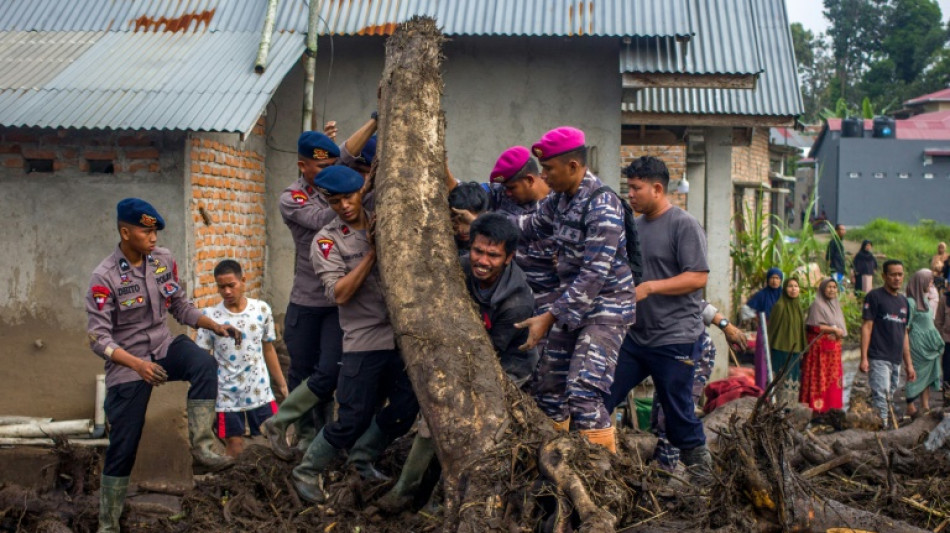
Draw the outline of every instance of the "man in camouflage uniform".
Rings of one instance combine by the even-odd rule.
[[[549,196],[550,188],[541,178],[538,166],[527,148],[520,146],[515,146],[504,151],[497,161],[490,175],[490,188],[491,210],[503,214],[516,223],[519,217],[535,213],[542,200]],[[525,275],[534,294],[535,302],[535,314],[541,314],[547,311],[560,294],[557,290],[559,283],[556,268],[555,259],[557,248],[553,237],[535,240],[521,239],[514,259]]]
[[[620,344],[627,329],[635,320],[635,297],[633,277],[626,258],[626,241],[623,221],[624,213],[619,198],[607,191],[590,198],[603,184],[586,166],[587,149],[583,132],[574,128],[560,127],[547,133],[531,148],[542,164],[542,177],[555,193],[544,200],[535,213],[520,217],[519,224],[526,240],[553,238],[558,246],[556,267],[559,280],[558,297],[547,311],[519,324],[529,329],[529,338],[524,348],[533,347],[547,334],[547,343],[538,366],[539,379],[535,393],[539,405],[560,430],[577,429],[591,441],[616,451],[615,435],[604,400],[611,387]]]

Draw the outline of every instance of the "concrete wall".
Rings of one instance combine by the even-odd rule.
[[[863,138],[841,138],[840,144],[837,186],[838,192],[836,217],[829,219],[850,226],[863,225],[878,217],[914,224],[923,219],[930,219],[946,224],[950,223],[950,210],[947,206],[947,201],[950,196],[950,157],[933,158],[933,164],[924,165],[924,150],[928,148],[945,147],[950,143],[942,142]],[[853,172],[859,173],[859,177],[850,177]]]
[[[459,180],[485,181],[499,153],[515,143],[529,146],[547,130],[562,125],[573,125],[586,131],[588,143],[597,147],[597,165],[602,179],[615,188],[619,186],[621,85],[617,65],[619,40],[613,39],[581,38],[497,38],[456,37],[445,44],[443,105],[447,121],[446,143],[451,170]],[[268,273],[264,294],[279,313],[286,306],[293,273],[293,244],[276,207],[280,192],[296,178],[296,139],[299,132],[302,92],[302,68],[296,67],[282,84],[268,109],[267,202]],[[320,128],[325,120],[337,120],[340,132],[339,143],[366,121],[376,106],[377,89],[384,62],[384,39],[380,37],[336,37],[333,43],[332,74],[326,91],[331,49],[329,39],[320,39],[314,105]]]

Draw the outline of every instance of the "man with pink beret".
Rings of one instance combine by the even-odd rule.
[[[517,325],[529,329],[529,338],[523,348],[531,348],[547,335],[547,341],[538,366],[535,396],[540,407],[560,430],[577,429],[591,441],[616,452],[615,434],[603,399],[610,393],[620,345],[627,330],[635,321],[634,280],[627,260],[623,208],[619,197],[603,184],[587,167],[587,149],[584,132],[572,127],[560,127],[546,133],[532,148],[542,167],[541,177],[553,191],[532,214],[519,217],[519,225],[526,240],[553,239],[557,246],[556,269],[559,281],[555,299],[548,310]]]
[[[511,221],[517,224],[518,218],[536,212],[541,201],[549,195],[550,189],[540,176],[539,168],[528,149],[522,146],[514,146],[505,150],[498,159],[490,174],[490,186],[491,210],[506,215]],[[520,239],[515,260],[524,272],[535,297],[535,313],[540,314],[547,310],[559,294],[554,290],[559,286],[559,282],[555,268],[556,242],[551,238],[536,240]]]

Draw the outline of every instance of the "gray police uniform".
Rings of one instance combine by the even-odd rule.
[[[283,220],[290,230],[295,244],[295,264],[294,279],[286,315],[284,337],[291,360],[288,376],[288,387],[292,390],[306,379],[309,390],[323,400],[331,399],[337,383],[340,361],[342,336],[336,304],[325,295],[322,282],[313,270],[310,260],[310,250],[314,237],[325,225],[336,217],[325,198],[300,176],[296,181],[285,189],[280,197],[279,207]]]
[[[386,405],[376,416],[376,423],[388,437],[395,438],[407,432],[411,427],[419,408],[403,362],[396,344],[376,266],[372,270],[350,300],[339,306],[340,320],[344,330],[342,364],[336,396],[339,407],[337,419],[324,427],[324,438],[337,449],[349,449],[369,426],[381,398],[389,399]],[[337,217],[317,234],[310,252],[313,269],[323,284],[325,296],[335,302],[335,286],[340,279],[355,268],[371,250],[365,231],[354,230]]]
[[[635,301],[634,282],[626,257],[626,241],[623,222],[624,213],[619,199],[613,194],[603,193],[592,199],[586,218],[582,220],[585,206],[592,193],[603,185],[597,177],[587,171],[574,195],[554,194],[543,200],[535,213],[519,218],[519,224],[526,239],[533,240],[552,238],[557,244],[558,297],[550,306],[556,321],[550,332],[539,363],[536,399],[542,410],[555,421],[561,422],[570,417],[572,427],[583,430],[610,428],[610,416],[604,404],[604,396],[609,394],[621,342],[627,329],[635,320]]]
[[[170,313],[180,323],[196,328],[201,313],[187,297],[185,289],[178,278],[176,261],[167,249],[158,248],[145,257],[140,267],[133,267],[118,246],[115,251],[103,260],[93,272],[85,302],[88,319],[87,334],[91,349],[105,360],[107,395],[104,408],[111,428],[103,475],[121,477],[130,475],[144,424],[146,411],[152,388],[132,369],[112,362],[111,357],[116,349],[121,348],[140,359],[157,363],[167,371],[169,381],[186,380],[191,382],[187,398],[194,400],[213,400],[217,397],[216,362],[186,335],[173,338],[166,324],[166,315]]]

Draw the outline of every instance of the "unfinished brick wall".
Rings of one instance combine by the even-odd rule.
[[[266,221],[265,216],[265,159],[260,138],[263,134],[263,125],[259,124],[252,135],[258,138],[239,143],[236,135],[208,134],[193,134],[190,140],[189,158],[191,179],[190,206],[194,229],[193,263],[195,280],[191,295],[199,308],[215,305],[219,301],[212,271],[218,262],[225,259],[234,259],[241,264],[247,281],[246,293],[249,297],[260,298],[264,278]]]
[[[634,160],[642,156],[652,156],[663,160],[669,170],[671,182],[682,179],[686,170],[686,145],[678,145],[627,145],[621,146],[621,164],[623,169]],[[674,193],[670,195],[671,203],[683,209],[687,209],[687,194]],[[626,198],[627,190],[626,179],[622,177],[620,185],[621,193]]]
[[[169,151],[176,152],[181,149],[180,135],[146,131],[90,131],[42,129],[38,128],[0,128],[0,167],[5,175],[21,174],[25,172],[39,172],[30,168],[30,162],[51,162],[51,172],[148,175],[160,173],[163,169],[162,154]]]
[[[758,183],[769,183],[770,162],[769,155],[769,128],[755,128],[751,133],[751,139],[747,134],[747,130],[737,130],[734,136],[735,144],[732,159],[733,168],[732,173],[733,181],[745,184]],[[769,214],[771,207],[771,194],[756,195],[755,189],[742,190],[744,201],[748,209],[755,209],[756,201],[761,201],[763,211]]]

